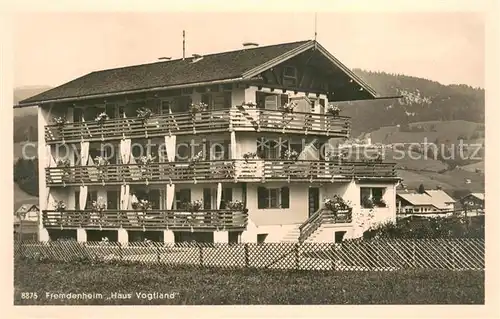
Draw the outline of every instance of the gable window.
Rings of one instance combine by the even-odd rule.
[[[297,82],[297,70],[295,67],[291,66],[285,66],[283,72],[283,85],[288,86],[295,87],[298,85]]]
[[[289,187],[276,188],[272,188],[258,187],[258,209],[281,208],[289,208]]]

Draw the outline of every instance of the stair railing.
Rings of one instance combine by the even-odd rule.
[[[303,242],[313,234],[321,225],[323,221],[325,213],[325,209],[324,208],[320,208],[312,215],[302,224],[299,227],[300,234],[299,237],[299,242],[301,243]]]

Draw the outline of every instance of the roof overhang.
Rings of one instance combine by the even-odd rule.
[[[232,83],[250,81],[249,79],[244,79],[239,77],[237,78],[226,79],[213,81],[190,83],[177,85],[149,88],[134,90],[121,91],[102,94],[79,96],[64,98],[48,100],[40,101],[35,101],[27,103],[21,103],[17,105],[14,105],[14,108],[18,108],[35,106],[39,106],[43,104],[47,104],[59,102],[70,102],[88,99],[103,98],[122,95],[127,94],[132,94],[152,92],[174,89],[178,89],[211,85]]]

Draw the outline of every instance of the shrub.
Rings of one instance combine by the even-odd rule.
[[[401,220],[396,223],[386,223],[370,229],[363,234],[363,238],[367,239],[376,238],[404,238],[408,239],[437,238],[484,238],[484,216],[472,217],[467,218],[462,216],[440,217],[418,217],[414,216]]]

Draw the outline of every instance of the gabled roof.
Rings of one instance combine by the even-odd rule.
[[[427,195],[428,194],[437,201],[439,202],[446,203],[455,203],[456,201],[445,192],[442,190],[426,190]]]
[[[439,209],[446,209],[448,204],[455,203],[455,200],[448,195],[448,194],[441,190],[430,190],[422,194],[418,193],[398,192],[397,195],[408,202],[412,205],[417,206],[433,206]]]
[[[485,194],[483,193],[471,193],[468,195],[464,197],[467,197],[472,196],[482,201],[486,200],[485,199]]]
[[[50,102],[75,100],[81,98],[98,98],[114,94],[137,93],[163,89],[213,84],[224,82],[235,82],[253,78],[260,73],[301,53],[314,48],[323,54],[329,61],[353,80],[373,98],[378,98],[377,94],[373,89],[354,73],[339,61],[317,42],[311,40],[250,48],[233,51],[204,55],[202,59],[194,62],[192,58],[181,59],[117,68],[93,72],[47,91],[19,102],[19,106],[27,106]]]
[[[397,195],[405,200],[411,204],[415,206],[425,206],[429,205],[434,206],[433,202],[432,201],[432,197],[426,194],[414,193],[398,193]]]
[[[39,210],[37,205],[33,204],[23,204],[16,210],[16,214],[25,213],[26,213],[34,209],[37,211]]]

